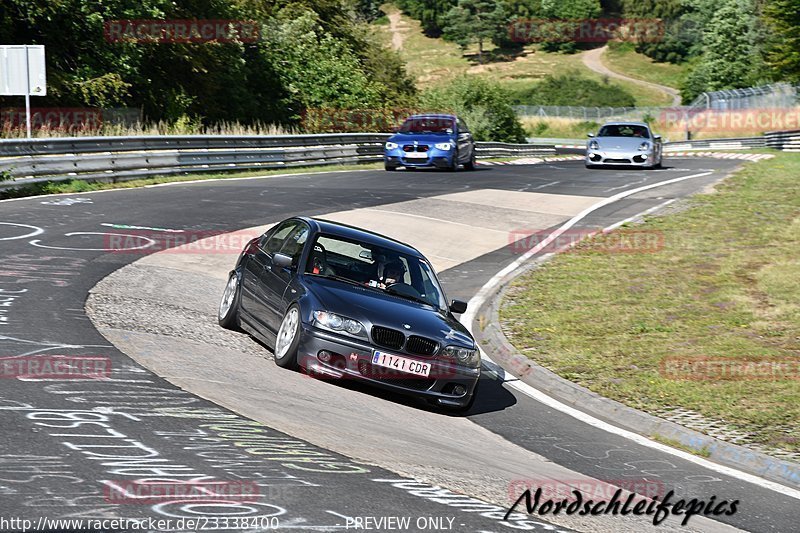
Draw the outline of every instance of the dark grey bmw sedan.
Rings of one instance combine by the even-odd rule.
[[[318,377],[334,379],[351,378],[424,399],[437,406],[458,411],[469,409],[475,398],[481,363],[479,351],[472,336],[453,314],[466,311],[466,302],[456,300],[448,301],[431,265],[421,253],[412,247],[387,237],[351,226],[314,218],[294,217],[281,222],[261,236],[248,243],[230,274],[219,308],[218,318],[221,326],[231,329],[243,329],[274,349],[275,363],[284,368],[300,368]]]

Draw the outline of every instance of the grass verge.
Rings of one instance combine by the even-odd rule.
[[[653,253],[609,253],[620,250],[596,238],[520,277],[510,286],[500,312],[503,330],[516,348],[541,365],[604,396],[655,414],[680,406],[751,434],[752,442],[796,452],[800,451],[800,189],[800,154],[781,153],[769,161],[746,165],[718,187],[713,194],[695,195],[671,215],[651,218],[637,228],[664,245],[642,247],[637,251]],[[771,366],[776,372],[772,379],[739,379],[723,373],[741,370],[746,363],[790,361],[790,367]],[[686,362],[681,372],[665,371],[676,357]],[[710,359],[722,361],[717,371],[700,366]]]
[[[32,184],[10,189],[0,189],[0,199],[5,199],[64,193],[79,193],[102,190],[135,188],[158,184],[200,180],[224,179],[295,174],[303,174],[338,171],[379,169],[383,168],[382,164],[373,163],[354,165],[331,165],[312,167],[276,169],[272,170],[260,170],[223,173],[206,173],[156,176],[140,179],[113,183],[99,182],[90,182],[78,179],[62,181],[51,181]]]
[[[657,62],[645,55],[636,52],[633,43],[625,42],[610,42],[603,59],[609,68],[614,71],[629,77],[673,88],[680,89],[686,74],[686,68],[681,65]]]

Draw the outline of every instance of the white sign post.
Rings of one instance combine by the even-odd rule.
[[[25,96],[27,137],[31,138],[31,127],[30,96],[46,96],[46,82],[45,49],[44,45],[0,45],[0,96]]]

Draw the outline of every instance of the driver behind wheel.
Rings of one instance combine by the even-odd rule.
[[[404,281],[405,271],[404,265],[398,261],[394,261],[385,265],[382,278],[380,281],[384,288],[397,283],[401,283]]]

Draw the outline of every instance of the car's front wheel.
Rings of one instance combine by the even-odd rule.
[[[395,171],[397,170],[397,166],[393,166],[388,164],[385,164],[384,169],[385,167],[385,171]]]
[[[232,272],[226,285],[218,311],[218,324],[224,328],[232,330],[240,330],[239,315],[240,285],[238,276],[236,272]]]
[[[473,147],[472,153],[470,159],[464,166],[465,170],[472,171],[476,169],[476,157],[475,152]]]
[[[300,310],[298,304],[293,304],[287,311],[282,321],[276,337],[274,354],[274,358],[277,365],[286,368],[292,369],[297,368],[297,355],[300,339]]]
[[[453,154],[452,159],[451,165],[446,169],[450,171],[454,172],[458,170],[459,162],[459,157],[458,150],[455,150]]]

